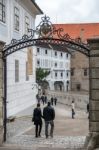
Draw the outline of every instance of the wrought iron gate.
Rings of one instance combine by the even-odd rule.
[[[4,142],[6,139],[6,129],[7,111],[7,107],[6,109],[7,100],[6,102],[7,96],[7,63],[6,58],[11,54],[21,49],[32,46],[42,46],[48,45],[50,47],[55,47],[61,51],[67,52],[71,54],[72,52],[77,51],[78,51],[89,57],[89,52],[90,50],[89,45],[86,44],[81,41],[81,38],[72,39],[67,33],[65,34],[62,28],[56,29],[56,27],[50,22],[50,18],[46,16],[45,16],[40,19],[42,19],[40,23],[36,28],[35,30],[31,29],[28,29],[28,35],[24,35],[23,34],[22,39],[16,40],[17,39],[12,39],[10,44],[9,45],[5,45],[3,51],[4,70]],[[37,39],[36,37],[37,35]]]

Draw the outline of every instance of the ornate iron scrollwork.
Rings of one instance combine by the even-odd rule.
[[[23,39],[15,40],[17,39],[12,39],[10,44],[9,45],[5,45],[3,53],[3,57],[6,57],[16,51],[23,48],[31,46],[34,46],[38,44],[41,45],[39,44],[44,44],[44,43],[48,44],[50,44],[48,43],[53,44],[57,46],[58,45],[62,45],[62,47],[66,48],[67,46],[67,48],[79,51],[87,56],[89,56],[89,48],[90,50],[89,46],[81,41],[81,38],[72,39],[68,34],[69,33],[64,33],[64,32],[63,28],[60,28],[56,29],[56,27],[51,23],[50,18],[45,15],[45,16],[41,18],[41,22],[40,23],[36,28],[35,30],[32,29],[28,29],[28,33],[27,35],[23,35],[22,38]],[[36,37],[38,38],[35,38]]]
[[[53,37],[53,35],[54,27],[50,21],[50,18],[45,15],[45,16],[41,18],[42,21],[40,23],[36,28],[36,30],[38,33],[38,37],[40,38],[44,38]]]

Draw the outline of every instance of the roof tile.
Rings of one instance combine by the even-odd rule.
[[[95,37],[99,37],[99,23],[84,23],[80,24],[54,24],[56,28],[56,29],[61,28],[65,29],[64,30],[64,33],[68,33],[70,36],[70,37],[74,39],[78,37],[81,37],[83,42],[85,42],[87,39]]]

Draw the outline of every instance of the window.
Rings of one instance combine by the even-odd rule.
[[[61,57],[63,56],[63,53],[60,53]]]
[[[81,84],[77,84],[76,87],[79,92],[81,89]]]
[[[61,77],[63,77],[63,73],[61,71]]]
[[[15,60],[15,82],[19,82],[19,60]]]
[[[19,9],[16,7],[14,7],[14,29],[18,31],[19,31]]]
[[[29,79],[28,70],[28,62],[26,62],[26,81],[30,80]]]
[[[55,56],[57,56],[57,52],[55,50]]]
[[[71,76],[74,76],[74,68],[71,68]]]
[[[37,61],[37,65],[39,66],[40,65],[40,61],[38,59]]]
[[[0,0],[0,21],[5,23],[5,0]]]
[[[29,24],[29,17],[27,16],[25,16],[25,33],[28,34]]]
[[[37,47],[37,53],[41,52],[40,51],[39,47],[38,49]]]
[[[68,76],[68,71],[67,73],[67,78]]]
[[[68,57],[68,52],[66,55],[67,59]]]
[[[47,54],[47,50],[45,50],[45,54]]]
[[[88,75],[88,71],[86,67],[84,70],[84,76],[87,76]]]
[[[55,77],[57,77],[57,72],[55,72]]]
[[[55,63],[55,67],[57,67],[57,63]]]

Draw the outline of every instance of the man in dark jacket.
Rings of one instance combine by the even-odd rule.
[[[33,120],[31,121],[34,121],[35,129],[35,137],[40,137],[41,136],[40,133],[41,135],[42,123],[42,114],[40,106],[40,103],[38,103],[36,108],[34,109],[33,116]]]
[[[48,104],[43,110],[43,117],[45,121],[45,135],[47,139],[48,137],[48,129],[49,123],[51,125],[50,132],[50,136],[53,137],[54,123],[55,115],[55,111],[53,107],[52,108],[50,102],[48,102]]]

